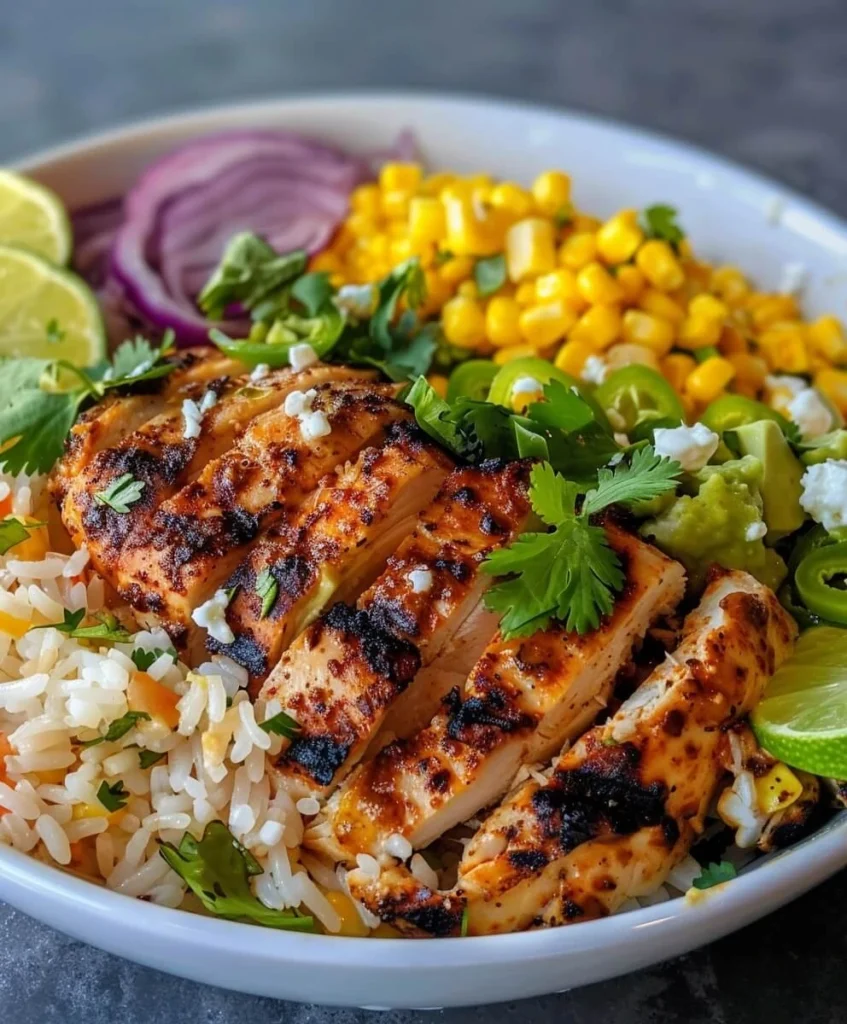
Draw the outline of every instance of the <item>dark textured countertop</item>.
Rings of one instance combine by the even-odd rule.
[[[479,91],[588,110],[676,134],[758,168],[847,214],[847,116],[847,4],[842,0],[479,0],[428,0],[426,4],[365,0],[6,0],[0,4],[0,160],[92,130],[156,112],[200,104],[329,88],[397,86]],[[394,1022],[565,1024],[758,1024],[839,1024],[846,1018],[847,876],[843,875],[767,919],[698,953],[632,976],[564,995],[497,1007],[429,1013],[391,1013],[379,1019]],[[350,1024],[378,1019],[365,1011],[298,1006],[231,994],[148,971],[81,945],[0,904],[0,1008],[7,1024],[113,1024],[116,1020],[149,1024],[308,1024]]]

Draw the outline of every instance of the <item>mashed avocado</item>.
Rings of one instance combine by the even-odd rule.
[[[781,558],[763,544],[764,528],[760,488],[763,470],[758,458],[746,456],[717,466],[708,466],[689,477],[687,489],[697,492],[680,496],[665,510],[642,525],[641,533],[668,554],[682,562],[688,570],[692,587],[701,587],[708,567],[713,563],[749,572],[762,582],[774,588],[785,578],[786,570]]]

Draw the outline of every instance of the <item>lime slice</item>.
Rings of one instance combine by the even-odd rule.
[[[816,774],[837,779],[847,779],[847,630],[828,626],[821,626],[806,631],[799,640],[793,655],[772,677],[763,698],[750,717],[758,741],[769,753],[791,766]]]
[[[61,200],[51,191],[38,183],[9,171],[0,170],[0,243],[23,246],[53,262],[64,265],[69,261],[72,249],[72,234],[69,220]]]
[[[76,275],[27,250],[12,246],[0,245],[0,356],[27,356],[54,359],[65,359],[79,366],[89,366],[103,359],[106,351],[106,336],[98,303],[88,286]]]

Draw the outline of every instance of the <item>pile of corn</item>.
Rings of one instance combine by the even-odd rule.
[[[425,315],[440,315],[447,341],[501,364],[524,355],[542,355],[570,374],[580,377],[590,356],[600,357],[604,369],[638,362],[659,369],[675,387],[692,413],[727,391],[760,398],[770,374],[806,375],[845,414],[847,409],[847,359],[847,338],[839,319],[829,315],[806,323],[793,294],[756,292],[740,269],[730,265],[716,267],[695,258],[688,239],[672,242],[648,235],[635,210],[625,209],[603,222],[572,207],[570,177],[557,170],[539,174],[528,190],[510,181],[496,182],[486,175],[425,174],[417,163],[389,163],[382,168],[378,183],[363,185],[352,194],[351,212],[328,249],[315,257],[311,268],[329,271],[335,284],[372,282],[384,277],[396,264],[412,256],[419,256],[429,285]],[[503,253],[508,277],[495,293],[481,298],[474,277],[476,259]]]

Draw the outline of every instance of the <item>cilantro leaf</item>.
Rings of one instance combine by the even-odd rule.
[[[477,259],[474,265],[474,278],[480,297],[484,298],[491,295],[504,285],[507,279],[506,259],[503,253],[495,255]]]
[[[657,455],[652,447],[648,445],[634,451],[630,462],[621,461],[612,469],[604,467],[599,470],[597,487],[586,494],[582,511],[584,515],[591,515],[614,503],[630,506],[637,502],[648,501],[674,489],[682,473],[682,466],[676,461]]]
[[[734,865],[726,860],[719,862],[712,862],[703,867],[700,875],[692,881],[693,887],[700,890],[705,890],[733,879],[737,877],[737,871]]]
[[[260,727],[267,732],[282,736],[293,740],[300,733],[301,728],[293,718],[282,711],[275,715],[260,724]]]
[[[171,656],[175,664],[178,659],[177,652],[172,646],[166,650],[155,648],[149,651],[139,648],[137,648],[131,652],[130,657],[138,670],[146,672],[156,660],[164,654]]]
[[[98,382],[101,391],[114,388],[125,387],[166,376],[177,368],[177,363],[164,360],[173,349],[175,341],[175,333],[169,328],[165,333],[159,346],[155,346],[142,336],[122,342],[115,351],[111,364]]]
[[[248,232],[242,232],[234,236],[227,245],[219,264],[198,297],[198,305],[210,320],[221,320],[229,306],[239,304],[250,312],[288,283],[303,273],[307,264],[307,255],[302,249],[281,255],[259,236]]]
[[[665,204],[656,204],[646,208],[643,215],[645,232],[649,237],[663,240],[669,243],[674,249],[678,249],[679,244],[685,237],[685,233],[679,226],[676,220],[678,212],[675,208]]]
[[[595,412],[580,394],[564,385],[561,381],[551,380],[543,389],[545,401],[532,403],[527,411],[527,416],[537,423],[570,432],[584,428],[595,420]]]
[[[276,602],[279,591],[279,584],[269,568],[263,568],[257,577],[255,587],[257,595],[261,600],[261,608],[260,617],[265,618],[270,614]]]
[[[95,625],[83,627],[79,625],[85,617],[85,609],[79,609],[73,612],[65,609],[63,623],[53,623],[32,627],[33,629],[54,628],[74,639],[99,639],[116,643],[126,643],[131,641],[132,635],[122,627],[114,615],[106,613],[99,617],[100,621]]]
[[[139,500],[146,485],[144,481],[137,480],[128,472],[115,479],[104,491],[95,492],[94,497],[97,503],[109,507],[118,514],[128,514],[131,506]]]
[[[0,555],[5,554],[15,546],[28,538],[31,531],[47,525],[43,522],[24,522],[13,516],[8,516],[0,521]]]
[[[63,613],[64,621],[61,623],[53,623],[32,627],[33,629],[54,628],[66,634],[72,634],[77,629],[84,618],[86,613],[84,607],[72,612],[65,608]]]
[[[404,402],[414,410],[417,423],[428,435],[456,454],[464,450],[464,442],[458,430],[451,405],[441,397],[423,376],[419,376],[415,381],[405,396]]]
[[[229,920],[246,920],[269,927],[311,931],[314,927],[313,919],[292,912],[269,909],[254,896],[249,883],[250,877],[262,874],[262,868],[253,856],[234,837],[221,821],[212,821],[207,826],[201,839],[197,840],[189,832],[184,835],[178,847],[170,843],[160,843],[160,854],[174,871],[182,878],[210,912]]]
[[[290,295],[303,306],[310,317],[315,317],[330,300],[333,291],[327,272],[313,272],[304,274],[298,278],[291,287]]]
[[[104,808],[111,813],[121,809],[125,807],[130,795],[128,791],[125,789],[123,781],[119,780],[110,786],[104,779],[97,792],[97,798]]]
[[[147,749],[143,749],[139,751],[139,764],[141,769],[146,769],[153,766],[167,756],[164,752],[160,753]]]
[[[103,742],[114,742],[120,739],[130,731],[141,720],[151,720],[151,716],[145,712],[129,711],[124,715],[111,723],[104,735],[92,740],[86,741],[80,745],[86,748],[97,745]]]

